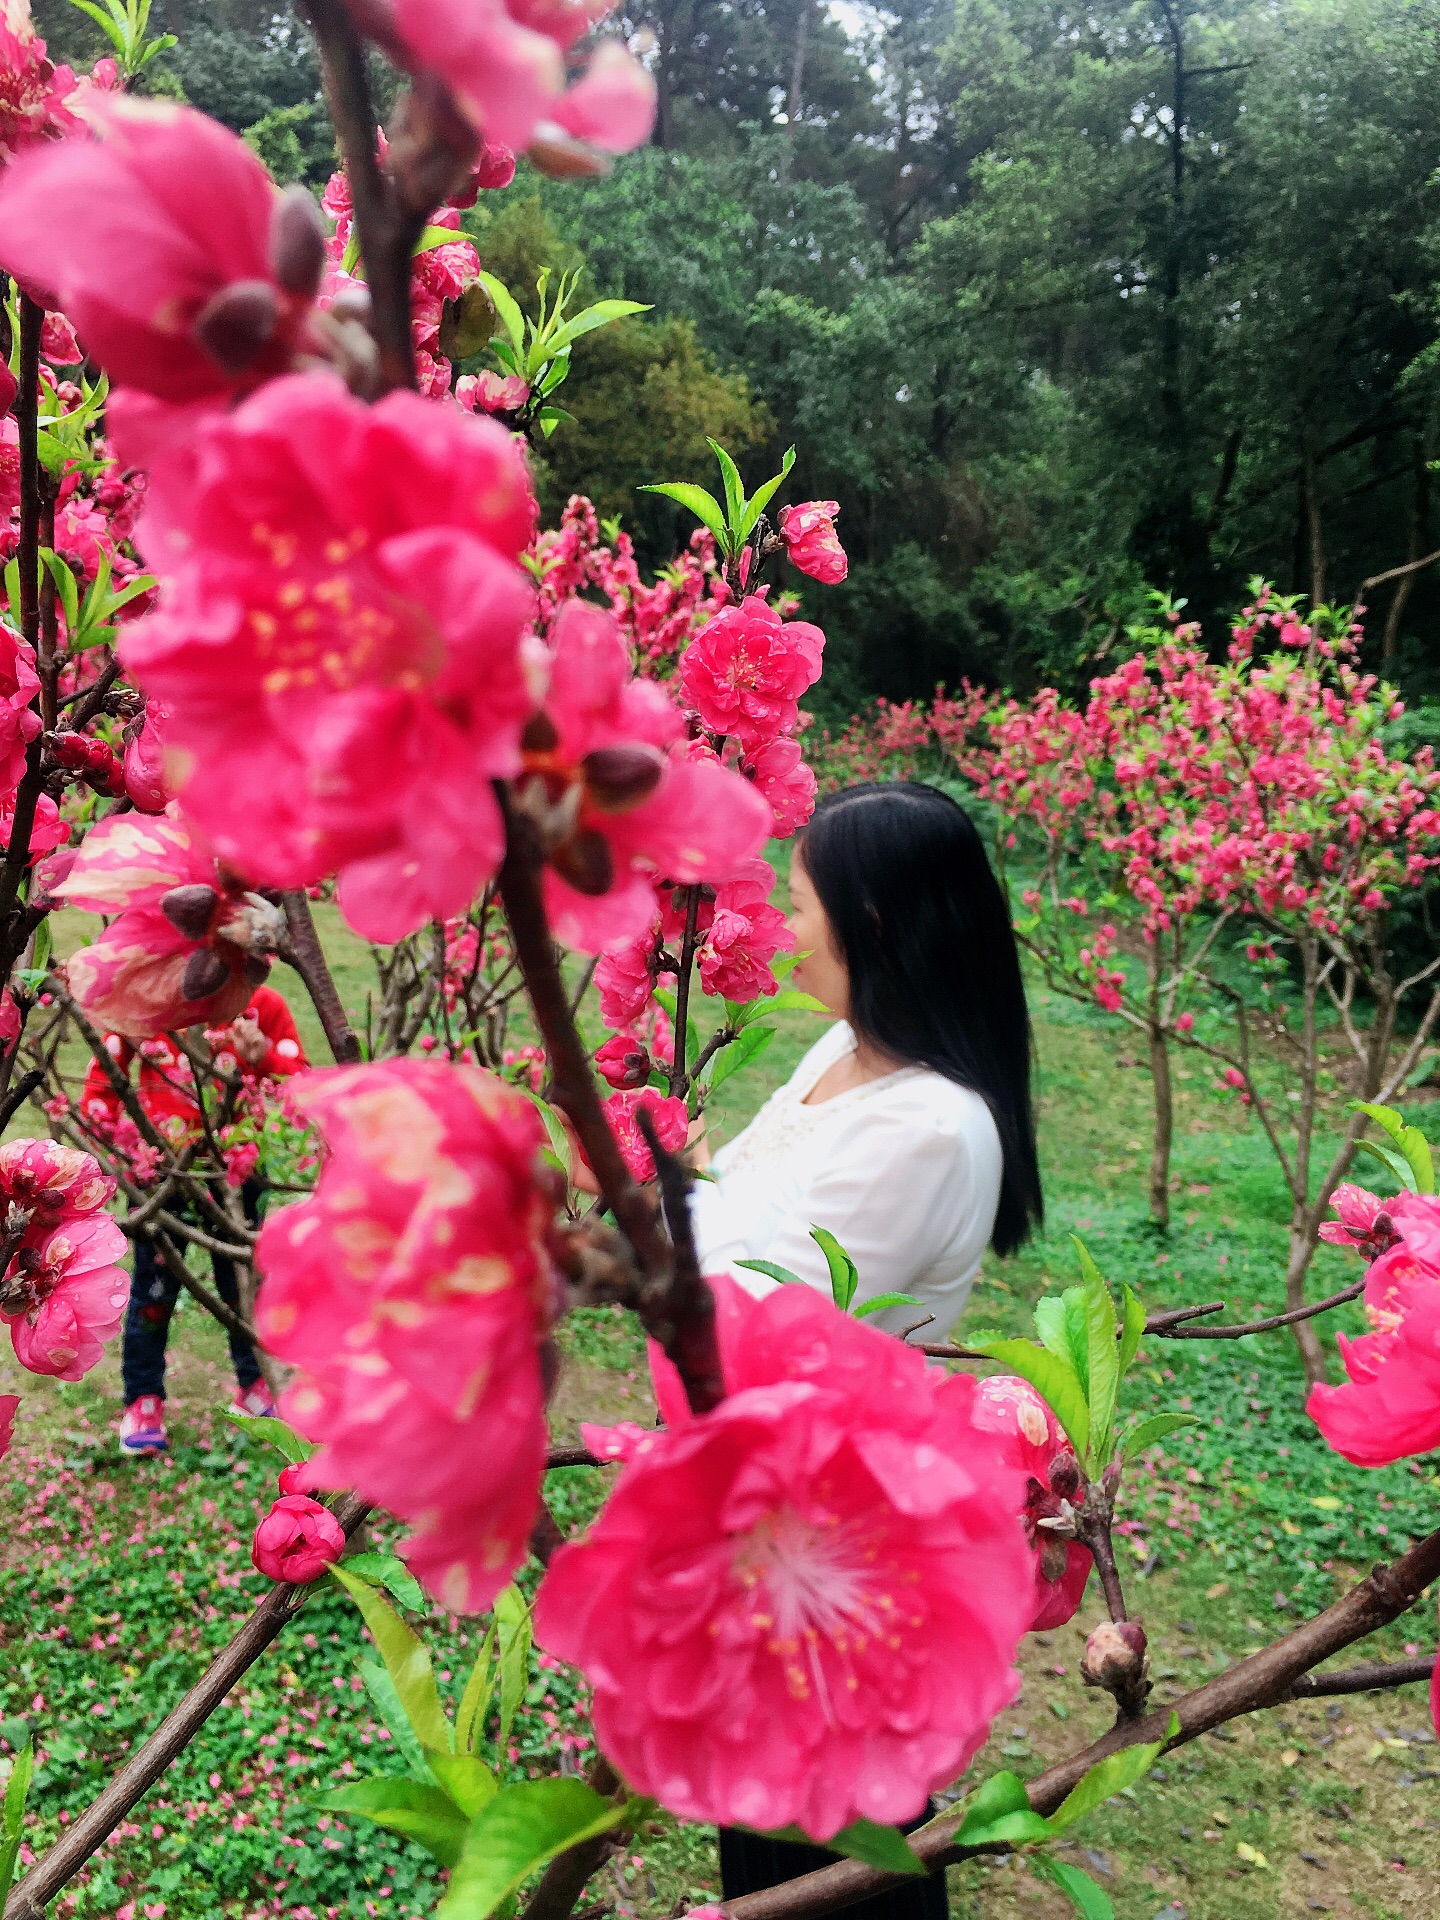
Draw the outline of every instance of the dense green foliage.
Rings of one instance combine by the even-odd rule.
[[[593,341],[572,385],[578,418],[549,449],[551,498],[580,485],[633,522],[649,560],[660,562],[681,528],[664,505],[633,499],[655,461],[673,478],[704,478],[703,415],[761,464],[793,437],[803,491],[840,499],[852,578],[825,607],[833,644],[823,704],[840,713],[873,691],[900,697],[967,673],[995,682],[1072,681],[1111,643],[1150,585],[1179,592],[1201,613],[1234,601],[1248,574],[1336,602],[1437,544],[1429,474],[1434,445],[1439,136],[1430,107],[1440,81],[1440,0],[1234,0],[1205,11],[1184,0],[1107,0],[1082,16],[1039,0],[904,0],[894,10],[829,12],[805,0],[636,0],[619,24],[652,37],[663,106],[656,141],[598,182],[550,183],[527,170],[474,216],[479,239],[522,288],[540,264],[584,257],[595,292],[652,302],[656,315]],[[182,37],[151,84],[184,94],[250,136],[279,171],[318,180],[328,170],[313,58],[292,10],[269,0],[165,0],[163,21]],[[1437,589],[1427,571],[1375,589],[1370,642],[1415,693],[1434,690],[1424,642]],[[91,28],[62,0],[36,8],[58,51],[80,57]]]

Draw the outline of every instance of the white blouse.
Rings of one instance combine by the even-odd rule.
[[[733,1262],[752,1257],[783,1266],[829,1296],[830,1282],[825,1256],[810,1234],[812,1225],[828,1229],[853,1258],[859,1274],[855,1305],[884,1292],[908,1292],[924,1305],[886,1308],[871,1323],[899,1334],[928,1311],[935,1317],[915,1338],[935,1343],[947,1337],[964,1305],[994,1227],[1002,1175],[1002,1148],[993,1118],[981,1096],[924,1067],[908,1066],[808,1107],[803,1102],[825,1071],[855,1048],[853,1032],[843,1021],[826,1032],[743,1132],[715,1154],[711,1181],[697,1180],[691,1197],[697,1240],[705,1272],[727,1271],[752,1294],[763,1295],[779,1283]]]

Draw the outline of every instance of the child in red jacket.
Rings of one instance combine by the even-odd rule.
[[[125,1405],[120,1428],[122,1450],[134,1454],[161,1453],[169,1448],[164,1419],[166,1344],[180,1284],[160,1261],[150,1241],[135,1240],[131,1292],[122,1345],[122,1376]],[[247,1080],[280,1079],[308,1065],[291,1011],[279,991],[262,985],[227,1030],[209,1035],[216,1066],[225,1071],[239,1070]],[[140,1062],[137,1096],[148,1117],[176,1147],[200,1124],[189,1060],[171,1036],[161,1035],[137,1044],[113,1032],[104,1041],[115,1063],[127,1074],[137,1056]],[[260,1416],[275,1411],[250,1343],[231,1331],[229,1344],[238,1384],[233,1403],[244,1412]],[[123,1115],[122,1104],[98,1061],[92,1061],[81,1092],[82,1110],[91,1123],[107,1133]],[[231,1308],[240,1305],[234,1265],[225,1255],[211,1253],[217,1292]],[[246,1216],[254,1223],[258,1218],[259,1184],[249,1180],[241,1190]]]

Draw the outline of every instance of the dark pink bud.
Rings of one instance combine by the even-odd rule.
[[[614,882],[614,861],[607,841],[598,830],[584,827],[550,850],[549,859],[560,876],[579,893],[592,897],[608,892]]]
[[[161,897],[161,910],[174,927],[187,938],[198,941],[204,939],[208,933],[219,896],[215,888],[203,883],[194,883],[174,887]]]
[[[1074,1454],[1067,1450],[1056,1455],[1048,1470],[1048,1477],[1051,1490],[1061,1499],[1073,1500],[1080,1490],[1081,1478],[1078,1463]]]
[[[215,294],[196,317],[193,330],[198,343],[221,370],[232,377],[253,366],[274,335],[279,320],[279,302],[275,287],[269,281],[257,280],[234,281]]]
[[[307,301],[315,296],[323,276],[326,259],[326,234],[320,210],[308,189],[297,183],[287,188],[277,201],[271,222],[270,241],[270,258],[277,282],[288,292]]]
[[[599,748],[585,756],[581,764],[589,797],[594,805],[607,812],[627,811],[648,797],[658,785],[664,770],[664,756],[655,748],[641,742],[631,742],[620,745]]]
[[[184,998],[189,1001],[202,1000],[217,992],[230,979],[230,969],[217,951],[211,947],[199,947],[191,954],[185,966],[181,984]]]

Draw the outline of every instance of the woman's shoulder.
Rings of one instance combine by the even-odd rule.
[[[1000,1151],[999,1135],[991,1110],[982,1095],[927,1067],[914,1067],[872,1084],[866,1104],[875,1118],[884,1115],[891,1123],[952,1134],[972,1150]]]
[[[825,1070],[853,1049],[855,1043],[851,1029],[847,1021],[841,1020],[831,1025],[811,1046],[801,1058],[786,1084],[802,1092],[806,1091]]]

